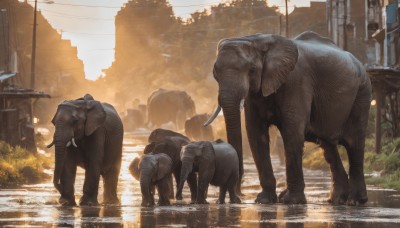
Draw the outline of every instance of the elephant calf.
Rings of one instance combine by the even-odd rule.
[[[206,197],[207,199],[207,190],[209,184],[220,187],[219,198],[217,203],[223,204],[225,200],[226,191],[229,190],[230,202],[233,203],[240,203],[241,201],[236,192],[236,185],[239,178],[239,162],[236,150],[229,144],[219,140],[213,142],[205,141],[193,142],[184,147],[181,154],[182,165],[180,182],[178,192],[182,192],[184,183],[190,173],[197,172],[198,174],[198,183],[196,203],[203,204],[207,204]]]
[[[166,154],[161,153],[159,154],[148,154],[144,155],[140,158],[133,160],[129,168],[130,172],[135,178],[140,180],[140,183],[142,195],[142,206],[154,206],[154,187],[156,187],[159,195],[159,199],[158,204],[161,206],[166,205],[170,205],[169,197],[172,186],[170,186],[170,182],[172,171],[172,159]]]

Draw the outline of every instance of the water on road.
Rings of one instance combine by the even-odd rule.
[[[0,226],[45,227],[145,227],[245,227],[376,227],[400,227],[400,193],[395,191],[376,188],[368,185],[369,202],[362,207],[332,206],[326,202],[330,188],[330,176],[328,172],[320,171],[303,170],[306,181],[306,195],[309,203],[305,205],[285,205],[281,204],[265,205],[254,204],[254,200],[260,190],[257,172],[252,157],[245,158],[245,174],[244,178],[242,204],[230,205],[215,205],[218,194],[218,188],[210,186],[208,197],[209,205],[189,205],[190,194],[186,186],[183,201],[172,201],[172,206],[146,208],[140,206],[141,196],[139,183],[129,174],[128,167],[130,163],[143,149],[145,136],[131,135],[127,134],[124,140],[123,160],[118,189],[121,205],[89,207],[63,207],[58,205],[59,194],[54,188],[51,180],[41,184],[31,185],[26,185],[16,189],[0,189]],[[273,158],[274,170],[278,185],[277,192],[282,191],[285,184],[285,170],[279,163],[278,158]],[[75,186],[77,203],[82,195],[82,190],[84,171],[79,168]],[[102,201],[102,187],[99,192],[99,202]]]

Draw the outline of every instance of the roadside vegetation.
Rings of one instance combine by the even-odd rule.
[[[0,140],[0,187],[11,187],[17,185],[24,184],[28,184],[39,183],[50,176],[44,173],[44,169],[49,167],[51,163],[51,159],[41,154],[28,151],[18,146],[14,147]]]
[[[367,178],[367,183],[386,188],[390,188],[395,189],[400,191],[400,138],[393,139],[384,139],[382,148],[381,152],[377,154],[378,153],[373,152],[373,147],[368,150],[365,155],[365,167],[366,173],[370,173],[374,172],[377,174]],[[373,145],[373,140],[371,140]]]

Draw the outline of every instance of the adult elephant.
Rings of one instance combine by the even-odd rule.
[[[152,127],[158,127],[169,122],[173,122],[178,130],[184,128],[185,120],[189,117],[193,116],[196,112],[195,108],[195,104],[191,97],[184,91],[172,90],[158,89],[152,93],[147,102],[148,112],[148,124]]]
[[[219,85],[218,101],[220,105],[213,117],[222,109],[225,117],[228,141],[238,151],[240,163],[240,177],[243,173],[242,142],[240,112],[241,101],[244,101],[246,126],[249,142],[259,175],[262,191],[256,198],[257,203],[273,203],[277,201],[276,188],[276,180],[274,176],[270,157],[268,127],[275,124],[281,132],[285,148],[287,187],[279,196],[279,201],[288,204],[297,204],[306,203],[304,192],[305,187],[302,168],[302,157],[304,141],[317,142],[324,150],[324,156],[330,167],[332,179],[331,193],[329,201],[335,204],[346,203],[350,205],[362,204],[368,201],[363,170],[364,146],[371,95],[371,84],[363,66],[353,55],[337,47],[332,41],[312,32],[305,32],[292,39],[270,34],[261,34],[222,40],[218,46],[218,53],[213,72],[215,78]],[[349,159],[349,177],[344,169],[337,150],[338,143],[346,148]]]
[[[55,126],[55,130],[53,142],[49,146],[55,145],[55,166],[53,183],[56,189],[60,192],[61,196],[59,202],[63,205],[75,205],[74,186],[75,178],[78,164],[85,169],[85,177],[83,189],[83,195],[80,201],[80,205],[98,205],[97,200],[100,176],[100,174],[103,178],[104,188],[103,203],[118,203],[117,190],[118,178],[120,170],[122,154],[123,128],[122,122],[115,109],[111,105],[94,100],[91,95],[87,94],[82,98],[75,100],[65,101],[58,106],[57,111],[52,121]]]

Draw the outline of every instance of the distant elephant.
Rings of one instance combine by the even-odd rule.
[[[141,110],[137,109],[127,109],[127,114],[122,118],[124,125],[125,131],[133,131],[137,129],[138,128],[144,127],[145,123],[144,117]]]
[[[244,105],[247,133],[253,156],[259,175],[262,191],[257,197],[256,203],[277,203],[276,183],[270,159],[268,127],[273,124],[279,129],[284,143],[286,164],[287,189],[280,194],[279,201],[288,204],[302,204],[307,202],[304,193],[305,186],[302,168],[302,158],[304,141],[316,142],[323,148],[326,161],[330,164],[332,179],[331,193],[329,201],[334,204],[346,203],[350,205],[362,204],[368,201],[363,169],[364,147],[371,96],[371,84],[363,65],[350,53],[342,50],[330,40],[312,32],[305,32],[292,39],[270,34],[260,34],[221,40],[218,46],[218,52],[213,71],[214,76],[219,85],[218,108],[212,117],[215,117],[222,107],[225,120],[228,140],[238,152],[240,164],[240,176],[243,175],[242,141],[240,113],[240,104],[244,99]],[[343,166],[337,150],[338,143],[346,148],[349,159],[349,177]]]
[[[209,116],[206,114],[198,114],[186,120],[185,125],[185,133],[191,140],[196,141],[210,141],[214,140],[213,130],[211,125],[205,126],[204,127],[204,123],[208,120]]]
[[[154,127],[159,127],[163,124],[170,122],[173,122],[175,125],[177,130],[183,129],[185,120],[189,117],[193,116],[196,112],[195,108],[195,104],[191,97],[184,91],[172,90],[158,89],[152,93],[147,102],[148,112],[148,122],[149,126]]]
[[[182,192],[184,183],[190,173],[198,173],[198,181],[197,198],[195,202],[199,204],[207,204],[206,197],[207,199],[207,190],[209,184],[220,187],[219,197],[217,203],[223,204],[225,200],[226,191],[229,190],[230,202],[233,203],[239,203],[241,202],[236,192],[236,186],[239,179],[239,162],[237,153],[231,145],[220,140],[213,142],[206,141],[192,142],[183,148],[181,155],[182,165],[180,182],[178,192]]]
[[[190,141],[187,137],[179,133],[173,131],[162,129],[155,129],[150,135],[148,139],[149,143],[144,150],[144,154],[152,153],[155,154],[160,153],[164,153],[170,156],[173,162],[173,174],[176,182],[176,186],[178,189],[179,184],[181,168],[182,163],[180,155],[182,146],[187,145]],[[190,175],[188,178],[188,184],[190,188],[192,201],[196,200],[197,194],[197,179],[195,175]],[[176,199],[181,200],[182,198],[182,192],[177,191],[176,195]]]
[[[80,205],[98,205],[97,200],[100,176],[100,174],[103,178],[104,188],[104,203],[119,203],[117,192],[118,178],[120,170],[122,154],[123,126],[121,120],[116,111],[110,104],[104,103],[100,103],[87,93],[84,97],[76,100],[65,101],[58,105],[57,111],[52,121],[55,127],[54,140],[48,147],[55,145],[55,166],[53,183],[55,187],[61,194],[59,202],[63,205],[75,205],[74,187],[77,165],[82,166],[85,170],[85,177],[83,189],[83,195],[80,201]]]
[[[159,199],[158,203],[160,206],[165,205],[170,205],[169,197],[172,186],[170,186],[170,182],[172,170],[172,159],[166,154],[161,153],[159,154],[147,154],[142,156],[138,165],[139,171],[135,170],[135,165],[133,165],[137,163],[137,160],[132,163],[130,167],[132,173],[139,173],[139,175],[142,197],[142,206],[154,206],[154,194],[153,187],[156,186],[159,195]]]

